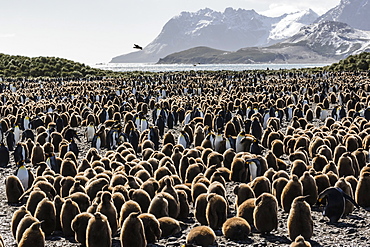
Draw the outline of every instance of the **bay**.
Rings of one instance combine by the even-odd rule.
[[[185,71],[198,71],[203,70],[212,71],[229,70],[233,71],[254,70],[262,70],[268,69],[273,70],[288,69],[292,69],[322,67],[330,64],[278,64],[194,64],[196,65],[188,64],[165,64],[143,63],[98,63],[100,64],[89,65],[92,67],[102,69],[115,71],[120,72],[146,71],[147,72],[162,72]]]

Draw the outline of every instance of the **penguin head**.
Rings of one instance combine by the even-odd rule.
[[[20,160],[19,162],[18,160],[17,167],[20,168],[25,168],[25,160]]]

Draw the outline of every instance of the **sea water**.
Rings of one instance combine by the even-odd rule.
[[[193,64],[165,64],[143,63],[101,63],[97,64],[91,65],[92,67],[102,69],[115,71],[122,72],[145,71],[152,72],[163,72],[184,71],[188,71],[192,70],[196,71],[201,70],[213,71],[228,70],[234,71],[253,70],[263,70],[268,69],[273,70],[288,69],[292,69],[322,67],[331,64],[265,64]]]

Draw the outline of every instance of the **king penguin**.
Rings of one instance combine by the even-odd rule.
[[[54,171],[54,172],[59,174],[60,172],[60,166],[57,161],[56,158],[55,154],[53,153],[52,152],[48,158],[47,156],[46,163],[49,167],[50,169]]]
[[[93,138],[92,141],[91,147],[93,147],[97,149],[98,151],[101,150],[101,137],[96,133],[95,133]]]
[[[79,150],[79,149],[73,138],[69,141],[71,142],[69,143],[67,151],[72,151],[75,155],[78,160]]]
[[[6,133],[6,140],[9,151],[14,151],[15,144],[15,140],[14,129],[13,128],[9,129]]]
[[[23,160],[19,162],[18,162],[17,166],[18,166],[17,170],[15,171],[15,175],[18,177],[21,182],[21,183],[23,186],[25,192],[32,184],[34,179],[34,177],[31,171],[25,167],[25,164]]]
[[[92,142],[92,141],[94,137],[94,135],[96,132],[94,124],[91,121],[88,126],[86,128],[86,137],[88,142]]]
[[[263,131],[262,127],[257,117],[255,117],[254,119],[253,117],[251,128],[251,133],[256,139],[261,140],[262,135]]]
[[[178,138],[178,144],[182,145],[185,148],[189,148],[190,146],[190,142],[188,134],[183,130],[181,130]]]
[[[159,140],[160,140],[158,128],[153,126],[150,126],[149,129],[148,139],[154,143],[154,149],[157,150],[159,149]]]
[[[16,125],[14,128],[14,141],[16,145],[20,140],[21,138],[21,131],[19,125]]]
[[[341,189],[337,187],[330,187],[322,191],[318,197],[318,202],[319,204],[323,204],[326,199],[326,204],[324,208],[323,215],[328,217],[330,221],[330,223],[336,223],[342,216],[344,212],[345,206],[345,201],[347,200],[357,207],[359,207],[355,201]]]
[[[141,117],[140,126],[140,132],[142,132],[146,130],[147,128],[148,130],[148,122],[146,118],[144,116],[142,119]]]
[[[27,130],[31,127],[29,127],[30,123],[30,118],[27,116],[26,115],[23,119],[23,127],[22,125],[23,129],[23,130]]]
[[[16,147],[13,154],[14,155],[14,159],[15,163],[17,163],[22,160],[26,160],[28,158],[27,155],[26,145],[21,143],[17,143]]]

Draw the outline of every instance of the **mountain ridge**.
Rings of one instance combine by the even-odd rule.
[[[235,51],[244,47],[271,45],[289,37],[305,25],[313,23],[319,16],[313,11],[308,10],[282,15],[278,17],[269,17],[259,14],[254,9],[250,10],[226,8],[224,12],[219,12],[206,8],[195,12],[182,12],[178,15],[170,19],[164,26],[160,34],[149,44],[141,51],[121,55],[113,58],[110,62],[156,62],[161,58],[171,53],[199,46],[207,46],[216,49]]]
[[[350,55],[370,51],[370,32],[351,28],[348,24],[330,21],[326,21],[301,28],[299,32],[290,38],[279,43],[266,47],[252,47],[244,48],[234,52],[202,48],[200,51],[199,47],[168,55],[164,58],[160,59],[158,63],[287,63],[328,62],[335,62]]]

